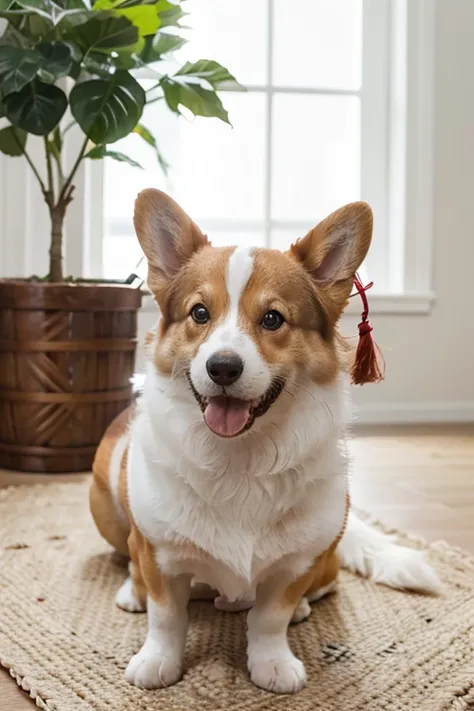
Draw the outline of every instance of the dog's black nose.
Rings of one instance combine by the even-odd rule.
[[[231,385],[237,381],[242,374],[244,365],[242,359],[235,353],[231,351],[220,351],[215,353],[207,360],[206,367],[209,376],[214,383],[223,387]]]

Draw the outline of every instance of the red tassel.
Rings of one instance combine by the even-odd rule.
[[[363,302],[362,321],[358,324],[359,336],[359,341],[354,361],[351,369],[352,383],[360,385],[382,381],[384,377],[385,365],[381,351],[373,339],[371,334],[373,329],[368,319],[369,312],[369,308],[367,296],[365,292],[373,286],[373,281],[364,287],[357,273],[354,279],[354,285]]]

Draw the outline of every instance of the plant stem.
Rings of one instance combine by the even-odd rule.
[[[53,157],[56,163],[56,167],[58,176],[58,193],[62,190],[64,183],[64,176],[62,170],[61,155],[58,151],[55,145],[51,142],[50,146]]]
[[[148,89],[146,89],[146,93],[150,93],[150,92],[155,90],[161,88],[161,84],[160,82],[155,85],[151,87]]]
[[[58,200],[58,206],[65,198],[67,201],[68,195],[68,191],[75,176],[81,162],[83,158],[84,154],[89,138],[86,136],[78,156],[74,164],[70,174],[66,180],[60,193]]]
[[[65,208],[57,206],[50,207],[51,227],[51,239],[49,253],[50,262],[49,277],[49,281],[54,282],[63,282],[63,257],[62,253],[63,233],[63,228]]]
[[[147,99],[146,101],[146,105],[148,105],[156,102],[162,100],[164,100],[164,96],[158,96],[158,97],[151,99]]]
[[[63,131],[63,137],[75,124],[76,126],[76,121],[74,120],[67,124]]]
[[[53,205],[55,200],[54,189],[54,182],[50,149],[48,144],[48,140],[47,136],[44,136],[44,142],[46,161],[47,168],[48,188],[49,197]]]
[[[63,244],[63,232],[64,220],[67,208],[72,199],[74,188],[72,182],[76,174],[83,157],[89,139],[86,136],[78,156],[69,175],[64,183],[60,187],[59,195],[56,204],[54,202],[49,203],[45,193],[45,197],[50,207],[51,227],[51,240],[49,253],[50,259],[50,263],[49,280],[54,283],[63,281],[63,256],[62,252]],[[63,178],[61,168],[60,155],[56,156],[60,181],[63,182]],[[48,172],[49,179],[49,169],[51,164],[49,161]]]

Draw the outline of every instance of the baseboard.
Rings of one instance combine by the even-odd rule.
[[[368,403],[362,404],[356,408],[356,415],[355,424],[370,425],[385,424],[392,424],[396,425],[405,424],[457,423],[469,423],[474,422],[474,402],[423,402],[407,403],[401,402],[399,403]]]

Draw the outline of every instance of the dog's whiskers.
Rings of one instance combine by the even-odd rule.
[[[308,395],[311,399],[316,400],[318,399],[315,392],[312,392],[306,387],[298,381],[291,382],[291,387],[294,387]],[[294,393],[293,394],[287,385],[284,390],[295,398],[298,396]]]
[[[171,374],[170,379],[171,381],[175,381],[178,378],[187,372],[189,368],[189,363],[183,360],[179,361],[179,360],[174,363]]]

